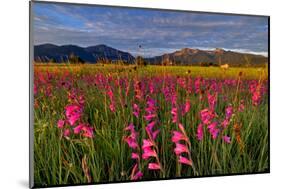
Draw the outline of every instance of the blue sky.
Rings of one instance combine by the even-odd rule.
[[[65,4],[33,3],[34,17],[34,24],[33,33],[35,45],[46,43],[51,43],[59,45],[72,44],[84,47],[100,44],[105,44],[114,48],[129,52],[135,55],[142,55],[148,57],[158,55],[188,47],[193,48],[206,49],[223,48],[229,50],[267,55],[268,49],[268,21],[267,17],[259,17],[215,14],[184,12],[154,10],[142,9],[132,9],[111,7],[87,6]],[[141,49],[138,48],[141,44]]]

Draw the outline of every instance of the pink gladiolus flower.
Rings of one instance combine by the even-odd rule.
[[[225,128],[229,125],[231,118],[233,114],[233,107],[232,106],[228,106],[225,111],[226,116],[222,123],[221,124],[223,128]]]
[[[131,155],[131,158],[134,159],[139,159],[139,157],[140,159],[139,154],[133,152]]]
[[[261,99],[261,95],[259,91],[255,91],[252,96],[252,101],[254,106],[260,105],[259,104]]]
[[[213,139],[216,139],[220,130],[217,128],[218,123],[216,122],[211,123],[208,127],[209,131],[211,134]]]
[[[156,121],[153,121],[149,123],[146,127],[149,132],[151,132],[156,123]]]
[[[171,112],[172,116],[172,121],[173,123],[177,123],[178,117],[178,115],[177,108],[173,107],[175,108],[172,108]]]
[[[244,112],[245,107],[244,102],[242,99],[238,108],[238,111],[242,112],[243,110]]]
[[[229,124],[229,120],[227,119],[225,119],[221,124],[223,128],[226,128]]]
[[[152,137],[154,141],[155,140],[157,136],[160,132],[160,129],[157,130],[152,133]]]
[[[200,113],[201,118],[202,122],[206,125],[210,124],[211,120],[215,117],[214,113],[210,111],[207,109],[203,109]]]
[[[203,129],[203,124],[200,123],[197,128],[197,135],[196,135],[198,140],[202,141],[201,140],[203,139],[203,132],[204,134]]]
[[[194,82],[195,92],[197,95],[200,91],[201,79],[202,78],[196,78]]]
[[[144,159],[148,159],[150,157],[157,157],[156,151],[150,147],[145,147],[147,148],[143,148],[143,152],[144,151],[142,155],[143,160]]]
[[[153,146],[154,145],[153,142],[147,139],[143,139],[143,142],[142,149]]]
[[[109,91],[108,89],[107,93],[110,98],[113,98],[113,92],[111,88],[109,88]]]
[[[129,126],[124,129],[125,130],[129,130],[131,132],[130,136],[128,136],[124,138],[125,142],[127,142],[127,144],[128,144],[130,148],[134,149],[138,148],[138,144],[136,139],[137,137],[137,133],[134,128],[134,126],[131,122],[129,125]]]
[[[134,126],[131,122],[124,130],[127,130],[125,131],[130,130],[130,132],[134,132],[135,130],[134,131]]]
[[[158,115],[155,114],[149,114],[145,116],[144,117],[146,121],[150,121]]]
[[[187,141],[186,137],[180,132],[176,131],[173,131],[172,142],[176,143],[182,140]]]
[[[71,126],[72,126],[80,119],[80,115],[78,114],[74,115],[73,115],[68,118],[68,120]]]
[[[161,169],[159,164],[157,163],[149,163],[148,165],[148,169],[153,170],[157,170]]]
[[[149,88],[150,94],[153,94],[154,90],[154,86],[152,82],[149,82]]]
[[[183,113],[184,114],[188,112],[189,112],[191,105],[190,106],[190,102],[188,99],[185,104],[184,110]]]
[[[215,109],[215,107],[217,99],[217,95],[215,94],[212,95],[208,93],[208,95],[207,96],[210,109],[213,110]]]
[[[115,112],[115,106],[112,102],[109,106],[109,109],[113,112]]]
[[[135,139],[129,136],[130,137],[127,137],[124,139],[126,143],[127,141],[127,145],[128,144],[130,148],[136,149],[138,146],[138,144],[137,144]]]
[[[76,105],[69,105],[65,107],[66,111],[66,116],[69,117],[73,115],[74,114],[80,114],[82,111],[80,106]]]
[[[178,160],[180,163],[192,166],[192,162],[185,157],[181,156],[179,156],[179,160]]]
[[[65,120],[59,120],[57,124],[58,128],[63,128],[65,122],[63,121]]]
[[[180,154],[185,152],[188,153],[189,153],[189,151],[185,145],[178,143],[176,143],[176,149],[175,147],[174,151],[176,155],[180,155]]]
[[[142,178],[143,174],[141,171],[139,171],[133,176],[132,180],[137,180]]]
[[[108,97],[109,95],[110,102],[109,109],[113,112],[115,112],[116,108],[115,110],[115,104],[113,92],[111,88],[109,86],[108,92],[107,90]]]
[[[230,142],[231,144],[230,137],[228,136],[223,136],[222,138],[224,141],[225,142],[229,144]]]
[[[142,94],[141,87],[142,83],[139,81],[134,81],[134,87],[135,97],[137,100],[141,100],[143,95]]]
[[[182,133],[184,134],[185,132],[184,126],[180,123],[179,122],[178,126]]]
[[[233,109],[232,106],[228,106],[226,109],[226,119],[230,119],[233,113]]]
[[[70,135],[70,129],[66,129],[65,131],[64,129],[64,136],[67,137]]]
[[[85,126],[81,129],[84,131],[83,135],[84,137],[93,138],[93,129],[94,128]]]
[[[84,126],[84,124],[80,124],[76,127],[75,127],[73,131],[74,131],[74,134],[79,134]]]
[[[156,104],[155,100],[149,97],[147,101],[147,105],[150,107],[155,107]]]
[[[66,111],[66,116],[68,120],[68,121],[72,127],[79,119],[80,119],[82,111],[82,108],[80,106],[76,105],[69,105],[65,107]]]
[[[78,102],[80,105],[84,105],[85,101],[85,100],[83,96],[79,96],[77,102],[78,100]]]
[[[138,118],[139,117],[140,109],[137,104],[133,104],[133,115]]]

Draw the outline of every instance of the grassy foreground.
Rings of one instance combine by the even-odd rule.
[[[255,173],[268,171],[269,154],[268,143],[268,103],[267,82],[268,74],[266,68],[230,68],[225,70],[215,67],[150,66],[143,67],[104,65],[55,65],[35,64],[34,69],[34,161],[35,186],[44,186],[64,184],[73,184],[165,178],[215,175],[220,174]]]

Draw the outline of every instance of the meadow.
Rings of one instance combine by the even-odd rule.
[[[41,64],[34,64],[34,170],[35,186],[49,186],[54,185],[143,180],[186,177],[269,172],[269,165],[268,86],[268,77],[267,68],[237,68],[222,69],[218,67],[151,66],[93,65]]]

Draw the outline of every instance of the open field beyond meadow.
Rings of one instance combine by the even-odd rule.
[[[34,168],[35,186],[67,184],[95,183],[113,181],[148,180],[162,178],[188,177],[227,174],[268,172],[269,168],[268,129],[268,77],[267,68],[234,68],[222,69],[218,67],[158,66],[141,66],[96,65],[34,64]]]

